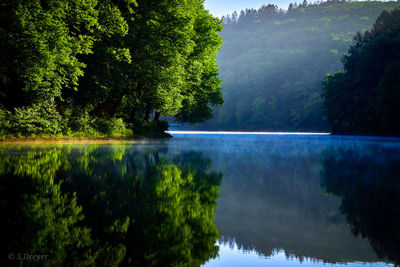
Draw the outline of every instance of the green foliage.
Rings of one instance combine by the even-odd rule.
[[[29,107],[15,108],[14,112],[10,117],[10,131],[19,134],[23,136],[33,136],[41,134],[55,135],[61,132],[61,115],[57,111],[54,104],[47,104],[35,104]]]
[[[4,108],[0,105],[0,136],[6,136],[10,129],[10,120],[9,122],[10,116],[10,112]]]
[[[151,5],[152,13],[148,12],[150,4],[146,1],[138,1],[138,7],[133,25],[132,34],[139,37],[132,41],[132,51],[135,51],[132,61],[133,68],[131,76],[137,79],[133,89],[136,100],[129,100],[131,113],[131,121],[135,122],[138,116],[147,120],[152,111],[163,116],[177,116],[179,120],[184,121],[196,122],[210,118],[209,105],[216,105],[221,104],[220,84],[217,78],[217,67],[215,63],[216,51],[220,48],[221,39],[217,32],[222,30],[220,21],[209,14],[204,10],[203,1],[191,0],[189,1],[159,1]]]
[[[72,106],[72,104],[69,108],[64,111],[65,120],[67,123],[67,127],[71,129],[74,132],[80,132],[82,133],[89,132],[93,123],[93,119],[90,115],[89,113],[90,107],[87,107],[84,109],[78,106]]]
[[[15,111],[13,122],[16,128],[8,127],[10,136],[55,135],[62,133],[66,135],[86,134],[125,135],[151,119],[158,120],[160,116],[178,116],[181,121],[199,122],[212,117],[211,107],[223,104],[215,59],[222,40],[217,33],[222,30],[220,20],[211,16],[204,8],[202,0],[176,1],[165,0],[152,3],[142,0],[103,1],[89,0],[52,0],[38,1],[6,0],[1,3],[0,18],[0,80],[1,84],[0,103],[8,111]],[[60,126],[59,118],[47,114],[43,120],[37,118],[43,105],[53,105],[63,119]],[[159,131],[165,127],[152,127]],[[130,126],[131,130],[126,130],[126,125]]]
[[[95,129],[99,132],[108,136],[123,136],[132,135],[132,131],[127,129],[127,127],[123,120],[120,118],[111,118],[107,119],[98,117],[94,120],[93,125]],[[164,129],[164,131],[166,130],[168,129]]]
[[[38,0],[30,1],[1,1],[1,20],[0,38],[2,52],[1,57],[1,68],[3,103],[8,106],[22,104],[26,105],[35,102],[42,103],[61,96],[62,89],[66,87],[77,88],[79,77],[83,75],[84,64],[77,59],[77,55],[91,53],[91,49],[94,39],[92,32],[97,26],[97,13],[95,9],[96,1],[92,0],[47,1],[43,2]]]
[[[397,122],[400,115],[400,111],[398,103],[400,99],[399,77],[400,69],[400,9],[395,9],[390,12],[384,11],[378,18],[372,30],[356,36],[354,43],[343,60],[345,71],[326,78],[323,84],[324,90],[324,112],[332,128],[333,132],[340,133],[372,134],[387,135],[400,135],[400,128]]]
[[[74,108],[64,111],[64,115],[66,116],[65,121],[71,131],[66,133],[67,135],[80,136],[132,136],[133,132],[121,118],[111,117],[105,118],[97,116],[98,117],[93,117],[90,113],[91,108],[87,106],[85,110],[78,106]]]
[[[182,102],[182,108],[176,117],[178,121],[194,123],[202,122],[213,117],[211,106],[221,106],[223,103],[222,95],[220,91],[221,83],[218,77],[218,68],[216,64],[217,51],[221,46],[222,40],[218,33],[222,31],[222,27],[217,19],[213,18],[203,9],[199,9],[194,23],[194,41],[196,45],[188,58],[185,69],[188,73],[186,79],[186,87],[183,91],[184,98]]]
[[[341,1],[325,1],[318,4],[301,4],[294,9],[293,4],[287,13],[273,5],[266,5],[257,10],[251,9],[225,17],[223,21],[224,30],[221,34],[224,43],[217,59],[220,71],[225,102],[222,108],[215,110],[215,118],[202,125],[192,127],[193,129],[224,130],[308,130],[328,131],[329,127],[325,121],[321,107],[322,102],[321,97],[322,92],[321,83],[326,73],[333,73],[342,69],[340,59],[345,54],[352,42],[353,36],[359,31],[370,28],[373,22],[384,9],[391,10],[399,5],[394,2],[366,1],[349,2]],[[257,99],[265,99],[263,108]],[[366,17],[370,20],[361,19]]]

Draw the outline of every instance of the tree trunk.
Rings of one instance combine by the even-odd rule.
[[[144,121],[148,121],[150,119],[151,109],[150,105],[148,103],[146,106],[146,111],[144,119]]]
[[[130,115],[130,119],[129,117],[130,122],[134,124],[136,121],[136,113],[137,109],[136,106],[135,106],[132,111]]]
[[[156,112],[155,114],[154,121],[159,121],[160,113],[161,112]]]

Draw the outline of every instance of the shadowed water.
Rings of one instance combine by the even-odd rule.
[[[181,134],[175,132],[173,139],[106,144],[0,145],[1,250],[3,263],[7,265],[53,265],[190,266],[274,266],[342,264],[349,266],[382,266],[400,264],[400,139],[392,138],[325,136],[321,135]]]

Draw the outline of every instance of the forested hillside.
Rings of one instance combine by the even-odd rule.
[[[222,43],[218,33],[222,29],[220,20],[211,16],[204,8],[202,0],[162,0],[158,1],[136,0],[5,0],[0,2],[0,136],[83,135],[125,135],[134,133],[163,132],[168,124],[159,122],[159,116],[174,116],[181,121],[197,122],[210,118],[212,114],[211,105],[221,105],[220,81],[217,77],[216,53]]]
[[[400,111],[400,9],[396,9],[390,12],[384,11],[378,18],[372,30],[357,35],[356,41],[351,47],[347,55],[343,58],[344,72],[339,72],[334,75],[327,76],[323,86],[324,111],[334,133],[386,135],[400,135],[400,127],[399,123]]]
[[[220,78],[222,82],[225,105],[215,111],[215,118],[204,124],[191,128],[217,130],[329,130],[321,110],[321,84],[327,73],[333,73],[342,70],[341,59],[354,42],[353,38],[357,33],[370,29],[378,16],[384,10],[389,10],[398,6],[398,2],[355,2],[333,1],[316,4],[309,4],[305,1],[299,5],[290,5],[288,11],[283,11],[272,5],[264,6],[258,10],[250,9],[223,18],[224,31],[220,34],[224,42],[217,61],[220,68]]]

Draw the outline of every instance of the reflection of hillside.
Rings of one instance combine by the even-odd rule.
[[[49,254],[49,259],[45,264],[52,266],[70,265],[111,266],[198,266],[217,255],[218,249],[215,244],[219,236],[218,230],[214,224],[214,212],[221,179],[221,175],[209,170],[211,161],[200,153],[191,153],[191,162],[185,161],[186,156],[178,154],[173,158],[167,159],[165,149],[137,149],[131,146],[124,145],[96,146],[20,147],[0,147],[0,210],[2,217],[0,228],[2,239],[0,246],[3,252],[28,252],[32,254]]]
[[[224,174],[218,206],[216,213],[216,223],[225,241],[234,241],[246,250],[254,249],[265,255],[270,255],[277,249],[284,249],[287,253],[300,259],[304,257],[329,262],[350,262],[355,261],[368,262],[377,260],[367,241],[353,237],[344,216],[339,213],[340,199],[336,197],[326,195],[320,186],[320,172],[321,168],[319,154],[312,151],[302,150],[298,150],[294,147],[282,145],[283,154],[276,151],[276,147],[272,144],[270,149],[263,150],[258,157],[252,157],[245,152],[227,155],[223,158],[220,157],[218,166]],[[292,151],[301,151],[296,154]],[[288,153],[284,153],[286,147]]]
[[[364,151],[342,150],[331,150],[324,154],[323,162],[322,183],[328,192],[341,197],[341,211],[345,215],[348,222],[354,235],[363,237],[367,239],[379,258],[400,264],[400,156],[397,150],[375,148],[368,152]]]

